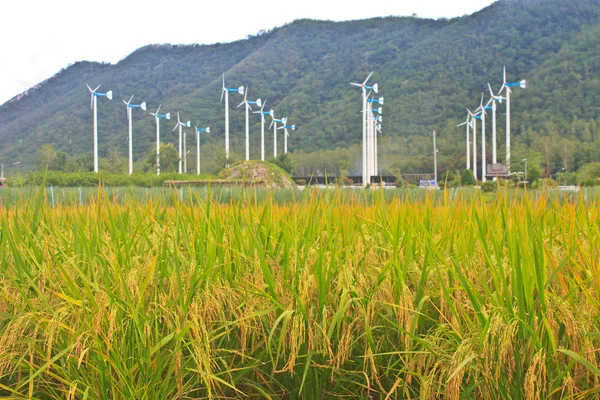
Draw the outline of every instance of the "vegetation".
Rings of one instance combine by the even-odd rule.
[[[266,99],[279,115],[285,115],[299,128],[289,136],[289,147],[297,164],[297,175],[360,175],[360,91],[348,86],[349,81],[360,81],[372,70],[386,100],[383,134],[380,138],[379,161],[383,171],[395,168],[409,174],[433,171],[431,129],[438,130],[438,171],[464,169],[464,129],[455,127],[465,118],[465,107],[475,107],[490,81],[495,91],[501,83],[503,64],[507,66],[509,80],[528,79],[529,89],[513,91],[512,126],[512,171],[524,171],[521,160],[527,157],[530,179],[552,177],[562,170],[577,172],[585,163],[600,162],[600,6],[599,0],[554,0],[518,1],[498,1],[475,14],[449,20],[429,20],[412,17],[392,17],[339,23],[303,20],[232,43],[207,46],[152,45],[140,49],[115,65],[78,62],[24,95],[0,107],[0,161],[20,160],[22,171],[31,169],[37,164],[36,151],[44,144],[52,144],[56,150],[72,156],[92,154],[92,116],[86,83],[114,89],[116,99],[134,94],[155,110],[161,103],[165,112],[181,111],[186,118],[212,128],[210,133],[201,136],[204,172],[216,173],[223,167],[223,106],[219,101],[222,71],[231,85],[249,85],[251,94]],[[99,142],[101,158],[107,158],[115,146],[125,156],[127,124],[122,105],[105,101],[99,107]],[[155,145],[155,120],[149,114],[134,114],[135,160],[143,160]],[[231,151],[238,154],[244,153],[244,120],[241,111],[231,111]],[[253,117],[251,128],[251,158],[258,159],[260,120]],[[498,126],[499,159],[504,160],[504,105],[500,105]],[[162,120],[163,142],[178,142],[171,122]],[[272,154],[272,136],[266,135],[266,154]],[[195,140],[188,140],[188,149],[195,153]],[[102,170],[107,171],[113,164],[108,162]]]
[[[270,197],[258,203],[247,197],[223,204],[197,197],[185,204],[174,191],[170,207],[158,202],[129,201],[121,205],[104,196],[89,205],[49,208],[41,195],[1,210],[0,229],[0,395],[23,398],[223,398],[227,397],[352,398],[593,398],[599,395],[600,362],[598,267],[600,202],[561,202],[525,195],[510,202],[502,192],[490,203],[481,198],[468,204],[464,198],[417,201],[396,198],[387,203],[378,193],[366,204],[356,197],[346,198],[342,192],[316,191],[300,202],[278,204]]]

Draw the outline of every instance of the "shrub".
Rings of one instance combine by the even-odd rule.
[[[481,190],[484,192],[492,192],[496,191],[497,187],[497,183],[492,181],[487,181],[481,185]]]
[[[464,186],[472,186],[476,184],[476,181],[472,171],[470,170],[464,170],[462,174],[461,175],[461,185]]]

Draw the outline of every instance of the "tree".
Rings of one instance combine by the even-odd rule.
[[[294,169],[295,169],[296,164],[294,160],[290,157],[289,153],[283,153],[285,154],[281,154],[276,158],[272,157],[268,159],[268,162],[276,165],[289,174],[291,174]]]
[[[175,147],[173,143],[160,143],[160,172],[176,172],[177,170],[179,158],[178,151]],[[146,164],[150,166],[151,169],[156,170],[156,145],[151,152],[147,154],[146,160]]]
[[[37,155],[37,164],[38,168],[42,169],[46,169],[46,168],[50,169],[51,164],[57,156],[57,152],[53,146],[49,144],[45,144],[38,150]]]
[[[464,170],[461,176],[461,185],[464,186],[473,186],[477,183],[474,176],[472,170],[466,170],[468,169]]]

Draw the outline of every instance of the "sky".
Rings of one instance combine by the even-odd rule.
[[[229,42],[242,39],[261,30],[268,30],[302,18],[339,21],[388,16],[409,16],[414,14],[426,18],[454,17],[473,13],[491,4],[494,0],[379,0],[368,2],[353,0],[340,1],[316,0],[263,0],[259,1],[223,0],[173,0],[165,1],[143,0],[4,0],[1,7],[3,17],[0,26],[0,105],[70,65],[82,60],[116,63],[138,48],[154,43],[188,44],[208,44]]]

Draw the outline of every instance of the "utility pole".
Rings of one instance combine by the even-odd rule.
[[[433,134],[433,141],[434,161],[434,188],[436,189],[438,188],[437,169],[437,156],[436,137],[436,132],[434,129]]]

